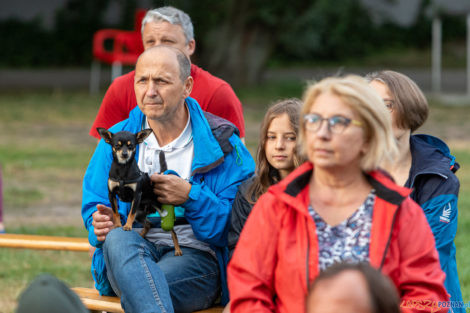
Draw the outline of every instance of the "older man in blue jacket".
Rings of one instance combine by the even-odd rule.
[[[193,83],[190,73],[190,62],[180,50],[165,46],[158,46],[147,50],[141,55],[136,65],[134,86],[138,104],[127,119],[111,127],[110,132],[125,130],[135,133],[145,128],[151,128],[154,132],[138,147],[136,159],[141,170],[150,174],[155,187],[155,192],[160,202],[175,205],[177,219],[175,228],[184,256],[175,256],[171,235],[157,227],[151,229],[144,240],[137,231],[127,231],[114,227],[108,196],[107,181],[112,159],[111,147],[102,140],[99,144],[91,160],[84,178],[82,212],[90,243],[97,248],[93,256],[92,273],[99,293],[108,295],[115,293],[121,297],[122,306],[126,312],[164,312],[200,310],[211,306],[225,284],[227,231],[232,203],[239,184],[254,173],[254,160],[240,140],[237,129],[229,122],[202,111],[197,102],[189,96]],[[165,151],[168,168],[177,172],[179,176],[155,174],[160,172],[158,155],[161,150]],[[130,208],[130,203],[119,202],[119,211],[123,225]],[[150,218],[158,226],[161,217]],[[227,300],[227,294],[223,292],[223,301]]]

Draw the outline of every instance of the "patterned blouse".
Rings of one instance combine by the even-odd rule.
[[[369,248],[372,219],[373,206],[375,201],[375,190],[372,190],[362,205],[351,216],[341,223],[335,226],[331,226],[325,222],[312,206],[309,206],[309,212],[314,220],[316,226],[316,230],[319,246],[319,270],[322,271],[336,263],[343,262],[350,263],[369,262]]]

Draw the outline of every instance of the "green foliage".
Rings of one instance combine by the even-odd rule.
[[[56,18],[54,30],[54,50],[57,54],[59,59],[55,60],[55,65],[82,65],[91,63],[92,40],[92,36],[95,31],[103,27],[102,21],[105,9],[109,1],[105,0],[90,1],[74,0],[69,0],[64,8],[59,10],[56,14]]]
[[[54,50],[48,49],[53,46],[53,38],[51,34],[43,29],[39,19],[35,19],[31,21],[24,22],[14,19],[9,19],[4,21],[0,21],[0,36],[2,43],[2,49],[0,49],[0,66],[12,66],[14,67],[28,65],[47,65],[49,61],[54,59],[56,55]]]
[[[74,66],[87,65],[91,63],[92,40],[94,32],[103,27],[103,14],[110,0],[83,1],[79,0],[69,0],[64,7],[56,12],[53,30],[46,30],[39,19],[25,22],[13,19],[0,22],[0,38],[2,38],[2,49],[0,49],[0,66],[26,66],[33,67],[38,66],[65,65]]]
[[[237,36],[248,42],[255,30],[262,33],[262,38],[267,38],[266,42],[255,44],[265,45],[271,63],[332,62],[350,62],[350,60],[365,60],[373,55],[410,48],[417,49],[429,48],[431,41],[431,20],[426,11],[429,1],[422,2],[417,21],[409,27],[401,27],[386,21],[381,25],[374,24],[367,10],[363,9],[358,0],[291,0],[287,6],[284,0],[265,1],[261,0],[216,1],[212,0],[152,0],[152,7],[170,5],[180,8],[190,15],[194,25],[197,44],[196,54],[193,59],[196,63],[208,67],[218,51],[233,45]],[[2,48],[0,52],[0,67],[77,66],[88,66],[91,61],[92,38],[95,31],[102,28],[132,29],[137,2],[132,0],[69,0],[64,7],[56,12],[53,30],[45,30],[40,19],[21,21],[12,19],[0,21],[0,38],[2,38]],[[465,17],[443,15],[443,40],[449,42],[464,41],[466,36]],[[121,14],[114,25],[105,24],[104,15],[112,2],[121,7]],[[223,42],[213,33],[227,29],[231,30],[229,38],[225,37]],[[208,68],[216,73],[219,68]],[[228,79],[230,74],[225,73]]]
[[[359,3],[355,0],[339,0],[335,1],[323,0],[318,0],[313,2],[302,14],[291,16],[292,20],[288,22],[290,26],[288,30],[282,33],[279,45],[281,53],[287,58],[315,59],[315,58],[335,60],[342,59],[361,54],[367,51],[371,48],[370,37],[373,32],[370,31],[373,25],[366,11],[360,7]]]

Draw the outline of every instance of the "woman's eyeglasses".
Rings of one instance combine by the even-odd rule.
[[[323,121],[327,121],[327,125],[328,129],[331,133],[340,134],[351,124],[358,126],[362,126],[362,122],[352,119],[350,119],[340,115],[336,115],[328,118],[324,118],[317,114],[306,114],[303,118],[305,125],[306,130],[312,132],[317,132],[321,128]]]

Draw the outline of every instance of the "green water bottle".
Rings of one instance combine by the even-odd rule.
[[[176,220],[175,214],[174,205],[168,204],[162,204],[161,224],[161,228],[165,231],[170,231],[173,229],[175,220]]]

